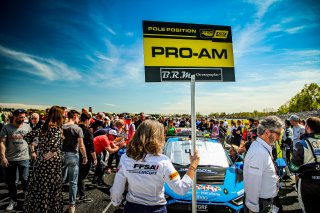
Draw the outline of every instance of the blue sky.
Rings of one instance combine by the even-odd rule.
[[[0,5],[0,103],[4,106],[15,103],[40,106],[62,105],[78,109],[93,106],[93,111],[120,112],[173,113],[190,113],[190,83],[144,83],[143,41],[142,34],[142,20],[163,21],[187,23],[231,26],[232,30],[235,65],[236,82],[217,83],[209,82],[196,84],[196,111],[205,114],[212,112],[239,112],[277,108],[286,102],[307,84],[314,82],[320,84],[320,2],[315,0],[268,0],[264,1],[244,0],[215,1],[169,0],[143,0],[137,1],[121,0],[88,1],[28,0],[1,0]]]

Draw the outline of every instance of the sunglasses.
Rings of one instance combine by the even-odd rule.
[[[279,137],[281,134],[281,132],[274,131],[270,130],[271,133],[274,133],[278,135]]]

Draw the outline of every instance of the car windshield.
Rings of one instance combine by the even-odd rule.
[[[176,128],[176,131],[175,136],[191,136],[192,132],[192,129],[190,128]],[[206,133],[201,132],[198,130],[196,130],[196,135],[199,137],[203,136]]]
[[[223,148],[221,144],[210,140],[196,140],[196,149],[198,150],[200,157],[200,161],[199,166],[206,166],[225,167],[229,167],[228,159]],[[189,155],[191,148],[191,139],[180,139],[178,140],[169,140],[166,144],[164,151],[164,154],[168,156],[171,160],[173,164],[186,165],[190,164]]]

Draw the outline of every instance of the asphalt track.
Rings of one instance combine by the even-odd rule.
[[[86,188],[86,192],[87,196],[94,199],[93,202],[87,203],[76,203],[76,213],[118,213],[123,211],[118,209],[111,205],[109,196],[107,195],[111,184],[112,184],[114,177],[114,173],[105,175],[105,181],[107,184],[106,186],[97,188],[97,187],[91,184],[92,172],[88,177]],[[281,183],[282,186],[279,192],[281,202],[283,206],[285,212],[290,213],[302,213],[298,203],[297,194],[293,186],[294,185],[293,180],[283,181]],[[6,212],[5,209],[7,207],[9,200],[7,187],[5,183],[0,183],[0,212]],[[23,198],[22,192],[20,187],[18,194],[18,205],[15,210],[10,212],[22,212]],[[64,209],[67,213],[68,205],[68,185],[65,185],[64,188]]]

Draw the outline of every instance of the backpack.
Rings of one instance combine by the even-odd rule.
[[[308,144],[312,151],[315,162],[307,164],[305,164],[299,167],[298,171],[299,175],[300,178],[315,179],[320,180],[320,162],[317,161],[317,156],[316,158],[315,152],[313,148],[313,147],[308,139],[305,139],[305,140]]]

